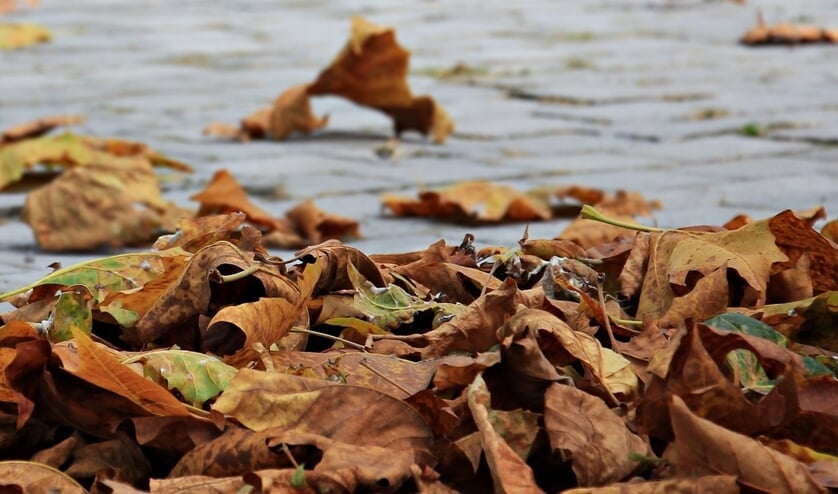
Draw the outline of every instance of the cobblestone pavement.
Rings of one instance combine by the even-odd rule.
[[[78,132],[139,140],[196,167],[196,173],[183,181],[166,184],[166,196],[182,205],[220,168],[230,169],[266,209],[279,215],[304,198],[313,198],[321,208],[359,219],[364,238],[351,243],[368,252],[400,252],[422,248],[440,238],[456,244],[466,230],[475,233],[479,244],[515,245],[524,225],[475,228],[382,216],[379,196],[386,191],[413,195],[422,187],[434,187],[469,179],[490,179],[520,187],[568,184],[635,190],[664,203],[654,220],[660,227],[722,223],[740,212],[763,218],[786,208],[801,209],[823,204],[832,215],[838,211],[838,47],[826,45],[751,49],[738,45],[737,39],[754,24],[759,7],[767,22],[796,21],[838,27],[838,2],[750,0],[745,5],[719,0],[376,1],[300,0],[137,0],[44,0],[39,8],[15,12],[3,20],[41,23],[53,31],[52,43],[13,52],[0,52],[0,128],[50,114],[79,112],[88,118]],[[326,132],[284,142],[222,143],[200,136],[203,125],[216,120],[232,122],[266,104],[288,86],[312,80],[344,44],[353,14],[396,28],[400,42],[413,51],[410,82],[415,92],[431,94],[447,108],[458,126],[452,138],[440,147],[408,134],[395,158],[383,161],[373,150],[390,136],[388,119],[333,97],[314,100],[315,111],[332,115]],[[29,228],[18,221],[23,194],[0,194],[0,212],[11,219],[0,226],[0,291],[26,284],[47,273],[50,261],[69,263],[110,253],[59,254],[37,251]],[[530,237],[551,237],[563,230],[566,220],[530,225]],[[437,76],[460,62],[471,68],[470,73],[457,79]],[[765,132],[757,138],[742,135],[742,127],[753,123]],[[287,194],[282,200],[272,197],[278,186]]]

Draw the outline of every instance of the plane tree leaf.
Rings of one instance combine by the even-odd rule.
[[[391,117],[396,136],[408,130],[431,136],[434,143],[443,143],[453,130],[454,124],[447,112],[436,100],[426,95],[415,96],[411,91],[407,81],[410,52],[397,43],[395,29],[376,25],[358,16],[352,18],[350,38],[329,66],[322,70],[316,79],[310,83],[293,86],[280,94],[272,105],[260,109],[244,118],[238,127],[221,123],[213,123],[204,129],[205,134],[242,141],[263,138],[284,139],[295,133],[310,133],[326,126],[329,117],[317,117],[311,109],[310,96],[336,96],[345,98],[361,106],[379,111]]]
[[[434,217],[466,221],[488,222],[517,221],[537,221],[549,219],[552,215],[548,206],[539,198],[520,193],[510,186],[498,185],[483,181],[458,183],[437,191],[424,191],[419,193],[418,200],[385,194],[381,202],[397,216],[413,216]]]

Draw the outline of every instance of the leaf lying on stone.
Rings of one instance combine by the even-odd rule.
[[[204,190],[189,198],[201,204],[196,216],[223,215],[238,212],[243,213],[248,222],[262,229],[265,233],[262,241],[268,246],[284,248],[298,248],[332,239],[360,238],[360,229],[357,221],[325,212],[319,208],[310,200],[304,201],[286,212],[284,218],[276,218],[250,200],[246,191],[228,171],[223,169],[216,172],[210,182]]]
[[[406,131],[416,131],[423,135],[430,135],[434,143],[442,143],[453,130],[453,121],[439,103],[429,96],[414,96],[407,83],[409,52],[397,43],[394,29],[375,25],[360,17],[353,17],[350,39],[329,66],[323,70],[313,82],[292,87],[281,93],[270,107],[263,108],[244,118],[238,128],[223,123],[213,123],[204,129],[204,134],[243,141],[262,138],[283,139],[294,133],[308,134],[327,125],[328,117],[314,116],[309,98],[328,95],[342,97],[362,106],[380,111],[392,118],[394,131],[397,136]]]
[[[15,24],[0,23],[0,50],[10,50],[23,48],[32,45],[47,42],[51,40],[52,36],[49,30],[42,26],[27,23]]]
[[[838,43],[838,29],[830,29],[807,25],[791,23],[780,23],[772,25],[766,25],[760,16],[757,26],[748,31],[740,40],[742,44],[755,46],[760,45],[790,45],[820,43]]]

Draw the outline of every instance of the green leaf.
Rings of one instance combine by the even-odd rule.
[[[291,487],[298,489],[302,489],[306,487],[304,462],[296,467],[295,471],[290,481]]]
[[[219,395],[227,386],[238,370],[215,357],[200,353],[183,350],[172,349],[154,351],[129,359],[143,362],[143,373],[147,377],[171,390],[177,390],[185,401],[198,408],[202,407],[205,402]]]
[[[735,370],[744,389],[766,395],[776,384],[776,380],[770,379],[754,353],[750,351],[741,349],[729,352],[726,358],[728,364]],[[725,330],[761,338],[772,342],[782,347],[786,347],[787,338],[763,322],[736,312],[722,313],[704,322],[706,325]]]
[[[55,342],[59,342],[69,340],[74,338],[73,333],[74,328],[88,335],[91,334],[93,320],[88,297],[75,292],[64,292],[59,297],[53,312],[53,327],[48,333],[50,341]]]
[[[716,328],[762,338],[777,344],[782,347],[786,347],[787,343],[786,337],[767,324],[758,320],[736,312],[728,312],[716,316],[706,321],[705,324]]]
[[[377,287],[363,277],[354,265],[349,263],[347,271],[350,280],[356,292],[353,304],[354,308],[367,316],[368,322],[377,326],[392,331],[404,324],[412,323],[417,314],[426,311],[431,311],[436,315],[455,315],[464,309],[463,305],[426,301],[409,293],[400,287],[392,284],[384,288]]]
[[[0,302],[39,286],[54,286],[58,289],[73,286],[85,287],[97,302],[102,302],[108,294],[142,287],[146,283],[162,275],[171,263],[166,262],[178,257],[189,257],[191,254],[179,248],[174,248],[156,252],[122,254],[84,262],[65,268],[57,270],[36,282],[21,288],[0,295]]]

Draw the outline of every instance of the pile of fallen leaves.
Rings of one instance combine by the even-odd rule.
[[[837,245],[813,228],[824,211],[785,212],[761,221],[740,220],[739,228],[655,229],[608,217],[587,205],[572,231],[591,230],[592,234],[552,239],[522,239],[517,246],[479,248],[469,233],[458,246],[440,241],[419,252],[369,255],[335,240],[308,247],[291,259],[274,258],[262,247],[260,230],[242,223],[242,214],[222,214],[183,221],[179,232],[158,239],[151,251],[119,255],[59,269],[34,284],[1,296],[18,308],[4,315],[0,335],[0,444],[7,487],[35,489],[47,486],[67,492],[438,492],[658,492],[677,490],[712,492],[822,492],[838,485],[838,381],[836,377],[838,270]]]

